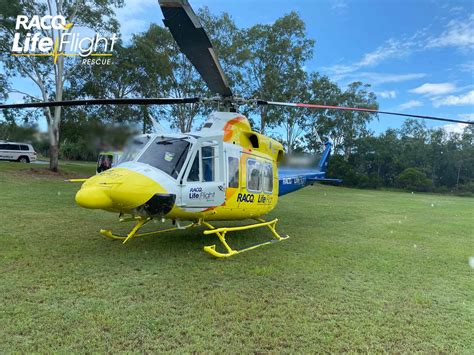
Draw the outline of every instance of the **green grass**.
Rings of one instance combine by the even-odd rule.
[[[60,351],[89,352],[93,351],[256,352],[341,352],[345,351],[474,353],[474,271],[468,266],[468,258],[474,255],[474,199],[437,195],[357,190],[317,185],[283,197],[271,217],[280,217],[279,232],[290,234],[290,239],[224,260],[213,259],[201,250],[204,245],[215,244],[211,236],[202,236],[201,229],[166,234],[160,237],[131,240],[126,246],[98,235],[99,228],[116,226],[116,216],[100,211],[82,209],[74,204],[74,195],[79,185],[62,182],[64,178],[92,174],[95,165],[65,164],[61,174],[49,174],[40,166],[0,163],[0,348],[2,352]],[[234,246],[241,247],[270,238],[269,231],[247,231],[228,238]],[[118,230],[124,232],[130,225],[119,225]]]

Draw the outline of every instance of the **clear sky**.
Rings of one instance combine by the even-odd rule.
[[[308,36],[316,41],[313,59],[305,65],[308,71],[318,71],[327,75],[342,86],[357,80],[371,84],[378,97],[380,109],[453,118],[474,119],[474,1],[400,0],[360,0],[356,1],[340,0],[329,1],[313,0],[189,0],[194,9],[207,5],[212,13],[229,12],[240,27],[247,27],[259,23],[271,23],[281,16],[293,10],[298,12],[306,24]],[[126,40],[133,33],[144,31],[151,22],[162,24],[162,15],[157,0],[125,0],[126,6],[117,11],[122,30],[122,35]],[[379,133],[389,127],[399,127],[404,119],[381,115],[379,121],[369,126]],[[429,121],[428,126],[438,126],[442,124]],[[460,128],[452,124],[448,129],[455,130]]]

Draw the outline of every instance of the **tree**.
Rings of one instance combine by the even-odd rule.
[[[292,12],[280,18],[270,25],[255,25],[242,33],[245,50],[239,54],[244,61],[243,72],[244,78],[243,91],[246,96],[274,100],[278,99],[283,100],[292,99],[282,94],[290,92],[284,88],[303,70],[304,63],[312,57],[314,41],[305,37],[305,24],[296,12]],[[268,114],[275,108],[263,106],[261,113],[260,126],[260,133],[264,134],[267,124],[271,125],[274,121],[267,122],[277,116]]]
[[[20,141],[25,142],[33,142],[35,133],[37,132],[37,127],[33,124],[19,125],[13,120],[8,119],[3,122],[0,122],[0,140]]]
[[[311,114],[309,109],[281,107],[275,107],[267,112],[268,127],[282,127],[284,131],[283,142],[286,149],[289,154],[293,152],[297,148],[300,143],[300,139],[306,128],[307,116]],[[310,98],[308,86],[308,76],[302,69],[298,69],[282,89],[282,91],[274,93],[274,101],[305,102],[309,102]]]
[[[320,140],[320,136],[332,140],[333,144],[336,143],[336,147],[333,147],[333,151],[337,151],[338,145],[337,147],[338,142],[334,142],[331,132],[332,128],[335,127],[335,110],[326,110],[320,109],[310,111],[305,123],[305,133],[304,140],[309,151],[319,151],[322,149]],[[309,78],[308,89],[311,103],[332,106],[337,106],[342,92],[338,85],[330,80],[327,76],[322,76],[318,73],[311,73]]]
[[[355,142],[358,138],[368,134],[366,126],[376,115],[372,113],[356,111],[343,111],[326,109],[328,110],[314,110],[309,117],[307,122],[308,128],[305,138],[308,148],[315,149],[319,144],[311,129],[313,126],[322,136],[327,137],[332,141],[335,152],[341,152],[347,162],[355,146]],[[334,83],[328,78],[315,73],[311,77],[310,85],[311,95],[311,102],[319,104],[333,106],[360,107],[378,109],[375,93],[369,91],[370,85],[359,82],[354,82],[348,85],[347,89],[343,91]]]
[[[147,97],[158,97],[167,95],[164,82],[170,71],[170,63],[167,52],[162,49],[158,52],[156,43],[162,43],[168,34],[165,29],[155,25],[152,29],[141,35],[134,36],[131,43],[125,47],[120,41],[114,48],[114,60],[112,64],[105,66],[81,66],[72,76],[70,80],[71,85],[66,91],[67,96],[73,98],[108,98]],[[141,124],[143,133],[149,132],[151,125],[150,115],[157,112],[160,107],[154,106],[118,105],[113,106],[100,106],[67,108],[67,117],[68,121],[78,118],[82,120],[95,121],[105,123],[121,123],[125,122]]]
[[[417,168],[406,168],[402,173],[397,176],[397,183],[399,187],[409,190],[414,191],[429,191],[432,186],[432,180],[428,179],[425,174],[421,169]]]
[[[366,124],[374,118],[375,114],[358,111],[335,111],[333,115],[333,120],[329,125],[329,135],[334,143],[334,151],[341,150],[345,160],[348,160],[354,146],[355,140],[359,137],[367,133]],[[350,83],[346,90],[339,95],[338,102],[338,106],[349,107],[360,107],[378,109],[375,94],[369,91],[370,85],[359,82]]]
[[[241,35],[235,23],[229,14],[224,12],[218,16],[211,14],[208,8],[204,7],[197,11],[203,27],[208,35],[210,40],[213,45],[216,55],[223,69],[224,74],[228,80],[230,85],[234,90],[234,94],[238,94],[239,90],[239,83],[243,80],[238,65],[243,62],[238,57],[239,47],[242,43]],[[169,94],[174,97],[193,96],[212,96],[199,74],[187,58],[182,54],[172,38],[170,36],[170,42],[167,46],[171,65],[171,73],[168,78],[167,84],[169,89]],[[196,117],[206,115],[210,110],[199,104],[187,104],[185,105],[174,105],[165,109],[165,114],[168,120],[171,120],[171,127],[176,128],[182,132],[188,132],[192,130]]]
[[[199,8],[197,13],[205,30],[209,37],[214,48],[217,57],[220,63],[224,73],[235,96],[242,94],[242,89],[243,75],[241,67],[243,66],[245,58],[243,54],[244,47],[246,46],[243,36],[243,31],[238,28],[230,14],[223,12],[219,15],[215,15],[211,13],[208,7]]]
[[[130,48],[136,57],[135,61],[136,71],[144,76],[135,78],[139,83],[134,95],[149,96],[191,97],[211,95],[199,74],[187,58],[182,54],[168,30],[159,26],[152,24],[147,31],[134,37]],[[237,28],[231,17],[226,13],[216,16],[211,14],[208,9],[198,9],[198,15],[212,42],[223,69],[231,84],[242,81],[237,62],[237,45],[239,36]],[[166,121],[170,123],[171,127],[182,132],[188,132],[192,130],[196,117],[202,115],[207,112],[205,108],[198,104],[187,104],[183,105],[173,105],[166,107],[145,107],[141,108],[148,114],[152,111],[156,117],[165,117]]]
[[[172,64],[169,55],[169,49],[175,44],[168,30],[159,26],[152,24],[146,32],[139,34],[133,36],[131,45],[126,50],[133,54],[130,60],[131,66],[134,74],[129,76],[134,84],[131,94],[138,97],[158,97],[167,96],[170,88],[170,83],[168,79],[172,73]],[[141,106],[136,117],[142,120],[142,133],[150,132],[152,126],[151,116],[157,118],[160,114],[164,112],[163,108],[158,106]],[[116,68],[120,70],[123,68]]]
[[[429,139],[426,124],[422,121],[412,119],[408,119],[404,123],[398,133],[399,133],[401,141],[401,155],[403,156],[402,163],[404,168],[413,167],[418,167],[429,171],[430,167],[426,158],[428,155],[428,148],[427,144]]]
[[[120,42],[115,46],[115,61],[106,67],[82,66],[70,79],[71,84],[66,94],[74,98],[167,97],[205,96],[208,91],[203,80],[186,57],[179,50],[168,29],[152,23],[147,31],[134,35],[131,42],[125,45]],[[183,132],[191,132],[196,117],[205,113],[206,109],[200,104],[188,104],[186,105],[158,106],[106,106],[68,109],[68,120],[74,120],[79,124],[76,119],[107,123],[114,122],[129,122],[142,124],[142,133],[151,131],[152,116],[157,120],[162,116],[173,128]],[[222,62],[226,74],[230,73],[231,82],[240,80],[239,71],[235,61],[235,43],[238,37],[237,28],[228,14],[224,13],[219,16],[213,16],[206,8],[197,12],[217,51],[223,58]]]
[[[457,190],[461,184],[467,185],[471,184],[471,189],[474,185],[474,125],[467,125],[464,129],[462,134],[458,152],[456,166],[457,164],[456,185]]]
[[[8,96],[8,82],[5,76],[1,74],[0,75],[0,99],[3,103],[4,102],[7,100]]]
[[[401,159],[400,154],[401,150],[400,143],[396,130],[392,129],[388,129],[378,137],[377,136],[374,145],[374,161],[377,171],[377,176],[381,179],[384,186],[394,186],[395,182],[395,177],[403,170],[400,163]]]
[[[41,1],[37,2],[18,0],[0,1],[0,11],[3,15],[3,20],[0,24],[0,48],[3,53],[10,53],[15,31],[16,15],[26,15],[30,20],[33,16],[60,15],[66,18],[68,23],[73,23],[71,27],[61,29],[21,30],[23,36],[28,31],[52,38],[54,43],[63,33],[70,33],[74,27],[86,27],[98,32],[105,33],[116,32],[118,25],[114,17],[113,7],[119,7],[123,5],[123,0],[54,0]],[[56,101],[61,101],[63,97],[63,90],[67,85],[70,77],[81,64],[79,58],[67,58],[60,56],[55,60],[49,57],[23,57],[4,55],[2,61],[8,77],[18,76],[29,79],[36,86],[40,93],[40,101],[48,101],[52,99]],[[44,108],[43,113],[47,121],[50,144],[50,170],[58,171],[59,137],[61,114],[61,107]],[[17,89],[15,91],[23,94],[26,99],[33,101],[38,101],[37,97],[29,93],[22,92]]]

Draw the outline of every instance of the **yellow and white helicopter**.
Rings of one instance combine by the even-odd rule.
[[[216,257],[227,257],[271,243],[270,241],[240,250],[233,249],[226,241],[226,233],[264,227],[268,228],[277,242],[289,237],[281,236],[276,230],[277,218],[267,222],[261,218],[276,207],[279,197],[318,181],[339,181],[325,178],[325,172],[332,145],[328,143],[318,164],[309,169],[295,169],[279,167],[284,154],[282,145],[278,141],[253,131],[247,118],[235,111],[235,107],[244,103],[325,109],[354,110],[452,122],[473,123],[463,121],[426,116],[411,115],[367,109],[266,101],[258,99],[245,100],[234,97],[220,66],[208,37],[187,0],[159,0],[165,23],[182,51],[195,67],[216,97],[208,99],[196,97],[182,98],[98,99],[0,105],[0,108],[17,108],[115,104],[162,105],[192,103],[218,103],[223,110],[211,113],[200,131],[182,134],[146,134],[133,137],[125,149],[117,165],[90,178],[70,180],[83,183],[76,195],[76,202],[82,207],[120,213],[120,221],[135,221],[136,225],[124,236],[114,234],[110,229],[99,231],[105,236],[126,242],[133,238],[152,235],[178,229],[184,229],[201,225],[206,228],[203,234],[215,234],[224,247],[224,251],[218,251],[215,245],[205,246],[203,250]],[[140,228],[154,219],[172,220],[176,227],[153,232],[139,233]],[[248,220],[255,221],[245,226],[216,228],[210,222],[217,221]]]
[[[227,254],[218,253],[213,245],[204,249],[215,256],[228,256],[238,253],[226,243],[225,236],[230,231],[267,226],[278,240],[284,239],[275,230],[276,219],[267,223],[259,218],[273,209],[278,199],[277,161],[283,154],[282,145],[278,142],[252,131],[246,118],[236,113],[226,112],[214,112],[200,131],[187,134],[146,134],[132,138],[122,156],[118,166],[85,180],[76,197],[76,201],[80,206],[131,215],[138,223],[127,236],[117,236],[109,230],[101,230],[102,234],[111,238],[121,239],[125,242],[134,237],[156,234],[152,233],[137,234],[138,229],[154,218],[172,219],[177,226],[171,230],[201,225],[209,228],[204,234],[215,233],[227,249]],[[257,219],[258,223],[242,227],[214,228],[209,222],[217,220],[240,220],[242,219]],[[187,226],[180,225],[184,221],[191,221]]]

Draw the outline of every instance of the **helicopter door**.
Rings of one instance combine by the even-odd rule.
[[[222,137],[216,137],[216,139],[204,138],[199,139],[194,145],[188,162],[188,166],[182,180],[181,199],[181,206],[187,208],[206,208],[218,206],[224,203],[225,199],[224,171]]]

